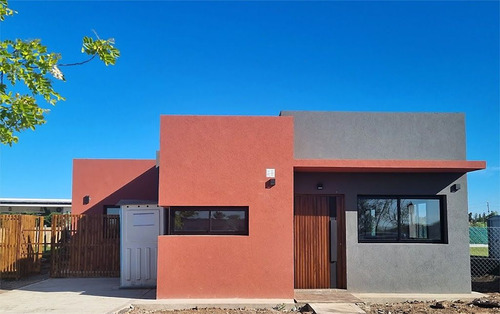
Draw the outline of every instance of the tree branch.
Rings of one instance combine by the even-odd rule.
[[[82,65],[89,62],[95,58],[97,54],[94,54],[91,58],[85,61],[75,63],[63,64],[56,64],[59,66],[71,66]]]

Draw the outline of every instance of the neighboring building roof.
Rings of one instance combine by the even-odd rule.
[[[0,206],[21,207],[27,207],[31,206],[38,207],[71,207],[71,199],[45,199],[23,198],[0,198]]]

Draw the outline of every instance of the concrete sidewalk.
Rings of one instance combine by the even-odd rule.
[[[155,289],[119,289],[119,278],[52,278],[14,290],[0,292],[0,313],[39,313],[43,312],[60,313],[109,313],[120,309],[131,303],[136,303],[155,298]]]
[[[155,300],[156,294],[156,289],[119,289],[119,278],[52,278],[13,290],[0,290],[0,313],[40,313],[44,312],[57,313],[113,313],[125,308],[132,304],[139,304],[142,308],[159,309],[184,309],[198,306],[230,308],[252,307],[259,308],[270,308],[279,304],[286,304],[287,308],[291,308],[295,305],[293,299],[191,299]]]

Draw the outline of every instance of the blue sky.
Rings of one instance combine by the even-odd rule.
[[[64,68],[67,82],[56,82],[55,87],[68,100],[58,104],[48,116],[48,124],[20,135],[20,143],[11,147],[0,147],[0,197],[71,198],[72,158],[154,158],[159,145],[159,114],[278,115],[280,110],[308,110],[438,112],[462,112],[466,113],[467,155],[468,160],[487,160],[488,170],[469,174],[469,209],[474,212],[486,212],[486,201],[492,210],[500,210],[499,2],[433,2],[429,1],[405,2],[234,2],[98,1],[11,1],[9,5],[20,13],[0,24],[0,39],[41,38],[51,51],[62,53],[64,63],[83,60],[81,38],[95,30],[103,38],[114,37],[122,55],[114,68],[95,61],[82,67]]]

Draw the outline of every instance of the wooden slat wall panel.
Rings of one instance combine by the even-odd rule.
[[[19,278],[20,274],[19,269],[19,263],[18,256],[20,232],[20,215],[0,215],[0,270],[2,278]]]
[[[28,215],[0,215],[0,276],[3,278],[13,278],[17,279],[23,276],[40,272],[42,252],[42,243],[43,217]]]
[[[42,235],[43,231],[43,222],[44,218],[30,215],[22,215],[21,220],[21,235],[19,255],[19,259],[21,263],[21,276],[40,272],[41,268],[42,249],[43,241]]]
[[[51,274],[52,277],[120,277],[120,225],[119,216],[115,215],[58,215],[53,217],[52,227],[51,248],[52,257]]]
[[[329,240],[329,219],[328,196],[296,195],[295,200],[294,230],[294,239],[295,283],[295,288],[302,289],[313,289],[330,288],[330,283]]]

